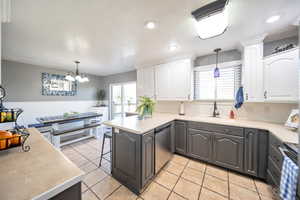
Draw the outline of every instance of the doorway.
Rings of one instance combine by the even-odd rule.
[[[124,83],[110,84],[110,115],[111,119],[115,119],[116,118],[125,116],[126,111],[127,112],[135,112],[137,103],[136,96],[136,82],[128,82]]]

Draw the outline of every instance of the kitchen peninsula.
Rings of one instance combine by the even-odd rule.
[[[52,199],[50,200],[64,199],[81,200],[81,183],[84,173],[74,164],[65,157],[63,153],[59,151],[54,147],[34,128],[30,128],[29,130],[30,136],[26,142],[31,148],[29,152],[24,152],[19,148],[10,149],[0,152],[0,163],[1,161],[0,169],[2,173],[0,186],[1,200],[23,200],[32,199],[37,200]]]
[[[165,161],[162,164],[166,164],[171,158],[170,154],[176,153],[219,166],[247,175],[263,179],[272,184],[278,184],[280,176],[277,171],[272,168],[272,164],[267,164],[272,159],[276,161],[278,165],[282,164],[282,158],[268,148],[274,145],[277,148],[281,147],[283,143],[298,143],[298,134],[281,125],[263,122],[205,117],[181,116],[173,114],[163,114],[155,113],[152,117],[144,120],[140,120],[135,116],[119,118],[111,121],[104,122],[104,124],[113,127],[112,168],[112,176],[136,193],[142,192],[155,176],[161,168],[157,166],[157,162]],[[164,131],[165,136],[156,134]],[[156,159],[161,156],[164,159]]]

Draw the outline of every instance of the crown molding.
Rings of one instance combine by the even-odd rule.
[[[241,44],[243,47],[251,45],[260,44],[258,43],[263,43],[263,41],[267,35],[267,33],[266,33],[259,35],[252,38],[248,40],[241,42]]]

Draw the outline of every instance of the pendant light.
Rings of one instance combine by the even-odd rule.
[[[219,111],[217,107],[217,85],[218,81],[217,80],[220,76],[220,71],[218,67],[219,57],[219,53],[221,50],[221,48],[218,48],[213,51],[216,53],[216,66],[214,70],[214,78],[215,82],[214,95],[215,97],[213,107],[213,115],[211,116],[216,117],[220,116]]]
[[[78,65],[80,64],[80,61],[75,61],[76,66],[75,77],[71,75],[73,73],[68,73],[65,78],[66,80],[71,81],[77,81],[81,83],[88,82],[89,82],[89,81],[88,77],[83,75],[79,73],[79,69]]]

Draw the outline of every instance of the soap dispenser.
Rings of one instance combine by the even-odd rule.
[[[185,115],[185,113],[184,102],[180,102],[179,115]]]

